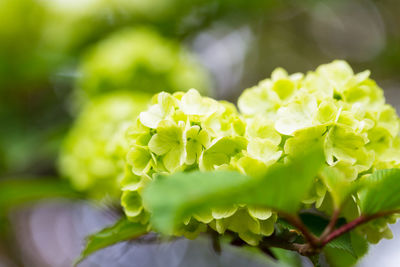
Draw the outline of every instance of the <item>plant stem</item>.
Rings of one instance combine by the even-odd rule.
[[[319,240],[323,240],[333,231],[334,231],[336,224],[340,214],[340,209],[335,209],[329,222],[329,223],[326,227],[321,235],[320,234]]]
[[[318,261],[320,252],[324,246],[334,239],[369,221],[395,213],[400,213],[400,210],[380,212],[372,215],[362,215],[354,220],[336,229],[335,228],[340,212],[337,208],[332,215],[331,219],[321,235],[317,237],[309,231],[298,216],[284,213],[279,213],[280,216],[288,221],[292,225],[298,229],[304,237],[307,243],[292,243],[291,241],[275,235],[264,237],[258,246],[263,252],[271,256],[269,248],[271,247],[275,247],[298,252],[300,254],[309,258],[315,266],[320,266]],[[237,246],[246,246],[247,244],[239,238],[237,238],[232,240],[231,244]]]
[[[302,233],[304,237],[311,246],[316,247],[317,247],[319,243],[320,243],[318,238],[308,230],[301,220],[297,215],[293,215],[282,213],[280,213],[280,216],[287,220],[287,221],[295,227]]]
[[[221,245],[220,241],[219,234],[210,228],[209,227],[207,232],[211,235],[212,246],[214,250],[217,254],[221,254],[222,248],[221,250]]]
[[[321,237],[321,245],[324,246],[331,241],[336,238],[343,234],[348,232],[357,227],[372,220],[392,214],[399,211],[387,211],[385,212],[380,212],[375,214],[369,215],[362,215],[354,220],[348,223],[333,231],[327,235],[322,239]]]

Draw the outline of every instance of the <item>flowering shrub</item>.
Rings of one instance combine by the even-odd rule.
[[[257,246],[265,252],[270,246],[296,251],[317,263],[319,253],[324,252],[328,260],[333,259],[342,251],[347,252],[346,265],[354,264],[357,257],[366,252],[367,242],[378,242],[382,237],[391,238],[387,223],[393,223],[400,208],[399,184],[400,174],[400,121],[394,109],[385,102],[382,91],[369,76],[369,70],[355,74],[345,61],[334,61],[304,75],[300,73],[289,75],[282,69],[276,69],[271,77],[244,91],[238,100],[239,113],[233,104],[201,96],[197,90],[171,93],[162,92],[154,96],[149,107],[133,120],[120,141],[124,145],[125,173],[121,181],[122,195],[121,202],[127,218],[91,237],[82,256],[86,256],[94,250],[153,230],[165,234],[194,238],[201,232],[230,236],[232,244]]]
[[[155,96],[149,109],[141,113],[134,125],[128,131],[129,151],[127,155],[127,163],[130,170],[123,182],[123,192],[122,203],[129,218],[134,221],[147,222],[148,215],[143,208],[140,193],[145,185],[157,174],[198,169],[204,171],[227,169],[258,177],[264,175],[268,167],[279,161],[284,161],[308,148],[316,142],[323,142],[325,157],[329,171],[344,177],[347,182],[353,181],[378,169],[398,167],[400,163],[395,145],[399,142],[399,119],[391,106],[385,103],[382,91],[369,77],[368,71],[354,75],[350,67],[344,61],[336,61],[330,64],[320,66],[315,72],[311,72],[304,76],[300,73],[289,75],[282,69],[277,69],[272,73],[272,77],[263,81],[257,86],[246,90],[239,99],[238,105],[243,116],[238,113],[233,105],[201,96],[193,89],[186,93],[161,93]],[[183,222],[182,228],[192,232],[205,231],[205,223],[221,234],[226,230],[237,232],[242,239],[251,244],[257,244],[261,236],[273,234],[276,217],[268,208],[238,205],[221,209],[212,209],[201,214],[197,214]],[[321,206],[326,196],[326,185],[323,180],[324,173],[321,171],[314,184],[313,189],[303,201],[306,204],[313,204],[325,211]],[[390,235],[385,223],[379,230],[381,234],[372,233],[371,240]],[[358,213],[343,214],[349,220],[358,217]],[[354,205],[353,201],[346,205]]]

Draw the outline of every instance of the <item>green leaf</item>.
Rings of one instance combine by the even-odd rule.
[[[280,263],[283,263],[288,265],[286,266],[295,267],[300,267],[302,266],[301,259],[299,254],[295,252],[283,249],[272,247],[270,249],[272,252],[276,257]]]
[[[352,194],[356,192],[360,184],[356,182],[346,179],[345,174],[338,169],[330,167],[325,167],[321,173],[321,177],[332,197],[335,207],[339,208],[349,199]]]
[[[299,216],[303,222],[312,233],[317,236],[320,236],[325,228],[330,221],[318,215],[309,213],[304,213]],[[327,244],[328,247],[339,249],[346,252],[355,257],[356,255],[352,245],[349,233],[345,233]],[[339,227],[347,222],[341,218],[338,222],[336,226]]]
[[[75,266],[80,262],[93,253],[108,246],[127,240],[136,238],[146,233],[147,233],[147,226],[142,224],[136,223],[131,222],[125,218],[123,218],[115,224],[87,237],[87,242],[85,247],[80,256],[75,263]]]
[[[366,240],[362,237],[354,232],[350,232],[352,246],[354,249],[355,255],[347,253],[343,253],[343,250],[341,249],[330,246],[326,246],[324,249],[325,258],[331,267],[347,267],[354,266],[357,262],[360,257],[367,253],[368,249],[368,244]]]
[[[71,197],[75,198],[82,195],[77,192],[65,181],[57,179],[48,179],[30,178],[28,179],[8,179],[0,182],[0,211],[5,211],[16,206],[34,201],[40,200],[45,198],[62,197]]]
[[[232,197],[240,193],[240,187],[247,182],[248,177],[236,172],[221,171],[207,172],[201,172],[198,171],[189,173],[177,173],[170,176],[160,176],[146,187],[143,193],[143,205],[153,213],[151,219],[154,227],[162,232],[170,234],[178,221],[182,221],[187,216],[207,208],[222,206],[231,202],[235,202]]]
[[[316,236],[320,236],[330,221],[316,214],[308,213],[303,213],[299,215],[301,219],[308,229]],[[328,247],[341,250],[346,252],[353,257],[357,257],[356,251],[353,248],[349,233],[346,233],[328,243],[327,246]],[[278,222],[281,227],[288,230],[297,229],[289,223],[283,219],[279,219]],[[337,227],[345,224],[347,222],[342,218],[338,220]]]
[[[303,199],[309,191],[318,172],[324,163],[324,157],[321,149],[310,149],[310,152],[293,159],[288,164],[277,164],[271,167],[265,176],[258,178],[248,177],[238,173],[226,171],[179,173],[168,176],[160,176],[147,186],[143,193],[143,205],[152,212],[152,222],[154,227],[163,233],[171,234],[175,225],[194,213],[212,208],[221,207],[237,204],[245,204],[258,205],[288,213],[296,213]]]
[[[362,213],[369,215],[374,214],[380,212],[391,211],[395,211],[400,209],[400,169],[387,169],[385,170],[379,170],[375,172],[369,176],[361,180],[362,186],[361,190],[359,192],[359,202]]]
[[[331,247],[325,247],[324,250],[325,257],[327,261],[331,267],[348,267],[353,266],[357,263],[357,258],[356,258],[351,255],[347,253],[343,253],[343,250]]]

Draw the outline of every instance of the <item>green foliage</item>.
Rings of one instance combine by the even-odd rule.
[[[317,236],[321,235],[328,224],[329,220],[320,216],[309,213],[304,213],[299,216],[303,222],[308,228],[311,232]],[[327,246],[335,249],[339,249],[355,257],[355,252],[352,245],[350,237],[350,233],[346,233],[335,239],[327,244]],[[343,220],[339,220],[336,226],[339,227],[347,223]]]
[[[354,266],[361,257],[367,253],[368,249],[368,244],[366,240],[361,236],[354,232],[351,232],[349,235],[351,239],[351,246],[354,252],[355,253],[348,253],[340,248],[336,248],[332,246],[326,246],[324,249],[325,258],[331,267],[347,267]]]
[[[95,252],[105,247],[110,246],[119,242],[130,240],[142,235],[147,232],[147,227],[141,224],[133,223],[125,219],[122,219],[115,224],[87,237],[86,245],[79,258],[75,263],[76,265],[90,255]]]
[[[278,248],[271,248],[272,253],[274,254],[280,263],[283,263],[291,267],[302,267],[302,264],[300,256],[295,252],[290,251]]]
[[[375,172],[369,176],[365,177],[361,182],[363,186],[359,193],[359,199],[361,211],[364,214],[371,215],[379,212],[394,211],[400,211],[400,193],[399,195],[400,185],[399,181],[400,179],[400,169],[388,169],[386,170],[380,170]]]
[[[244,185],[248,182],[249,178],[237,172],[218,171],[210,172],[200,172],[183,173],[179,172],[168,177],[162,176],[158,177],[152,183],[148,185],[143,195],[143,202],[145,207],[147,207],[152,214],[151,221],[153,227],[158,230],[166,234],[172,234],[175,226],[185,218],[203,210],[207,210],[208,208],[222,206],[237,203]]]
[[[222,171],[208,172],[177,173],[167,177],[161,176],[148,185],[143,195],[144,206],[148,208],[152,214],[151,222],[156,229],[167,234],[172,234],[175,225],[196,213],[200,213],[211,208],[244,204],[265,207],[288,213],[296,213],[300,207],[300,203],[311,187],[314,177],[321,167],[323,162],[322,150],[312,149],[308,154],[296,159],[285,165],[272,167],[262,178],[255,178],[247,177],[238,173]]]
[[[337,169],[327,167],[321,172],[322,179],[331,195],[336,209],[341,208],[344,203],[357,191],[360,186],[360,183],[347,179],[344,173]]]

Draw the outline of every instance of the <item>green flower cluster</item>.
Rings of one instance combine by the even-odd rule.
[[[208,94],[209,84],[208,75],[205,70],[191,54],[177,43],[173,41],[166,39],[150,28],[142,27],[128,28],[114,33],[110,36],[97,44],[87,52],[81,65],[80,70],[81,77],[78,82],[78,88],[82,89],[88,96],[92,96],[109,91],[124,89],[154,93],[162,91],[167,91],[171,92],[179,90],[187,90],[195,86],[205,94]]]
[[[126,153],[126,148],[124,133],[129,124],[142,110],[146,108],[151,96],[145,94],[128,92],[121,91],[104,95],[93,100],[86,105],[79,116],[77,120],[65,139],[59,158],[59,168],[61,175],[69,179],[77,190],[88,192],[91,197],[99,199],[108,195],[113,198],[118,198],[121,192],[120,190],[119,181],[122,177],[124,172],[124,156]]]
[[[143,207],[141,199],[141,192],[147,182],[154,178],[155,174],[199,169],[204,171],[220,169],[234,169],[250,174],[255,170],[251,163],[259,163],[247,153],[248,140],[246,136],[246,124],[232,104],[203,97],[196,90],[192,89],[185,93],[178,92],[173,95],[163,92],[154,96],[150,108],[140,114],[135,123],[127,130],[127,137],[129,145],[129,151],[126,158],[129,169],[122,183],[122,204],[128,217],[132,220],[147,223],[149,214]],[[220,233],[229,230],[237,232],[242,239],[251,244],[256,244],[262,235],[269,235],[273,233],[276,216],[270,210],[257,207],[234,206],[215,208],[189,218],[180,227],[175,234],[190,237],[195,237],[197,233],[205,230],[207,224]],[[281,155],[278,153],[267,160],[269,163],[278,159]],[[280,136],[276,134],[275,143],[271,141],[271,145],[280,143]],[[256,154],[261,152],[254,148]]]
[[[315,141],[323,141],[327,166],[334,169],[351,182],[379,169],[394,168],[400,167],[400,121],[393,107],[385,103],[382,89],[369,77],[369,71],[354,74],[350,66],[345,61],[335,61],[329,64],[322,65],[313,72],[309,72],[305,75],[298,73],[290,75],[282,69],[277,69],[272,73],[272,77],[261,82],[256,86],[245,91],[239,99],[238,104],[240,110],[248,122],[258,121],[262,118],[268,118],[285,141],[281,146],[282,156],[289,158],[306,149]],[[317,178],[314,189],[303,203],[314,204],[317,208],[326,209],[323,204],[324,200],[329,201],[326,196],[326,188],[321,180]],[[390,237],[391,233],[386,224],[381,222],[378,227],[376,222],[363,227],[370,242],[377,242],[382,237]],[[352,220],[359,214],[354,202],[349,204],[343,215]]]
[[[195,90],[171,95],[164,92],[153,97],[152,104],[146,111],[142,112],[126,133],[129,150],[126,157],[127,167],[122,184],[122,203],[126,214],[131,220],[147,223],[149,215],[141,201],[142,188],[159,173],[167,174],[179,171],[228,169],[235,170],[253,177],[262,176],[272,164],[289,160],[317,142],[323,142],[327,166],[350,181],[359,179],[378,169],[400,167],[400,121],[393,107],[385,103],[383,92],[369,76],[369,70],[356,74],[345,61],[334,61],[304,75],[299,73],[289,75],[282,69],[276,69],[271,77],[244,91],[238,102],[240,114],[232,104],[203,97]],[[186,219],[175,234],[191,237],[204,230],[207,225],[220,233],[229,230],[235,232],[248,244],[257,244],[260,239],[273,233],[276,214],[265,208],[240,205],[232,207],[219,207]],[[332,212],[330,205],[331,198],[322,179],[317,176],[313,189],[304,201],[305,207],[312,205],[324,212]],[[365,225],[361,230],[371,242],[376,242],[382,237],[390,237],[390,232],[385,222]],[[349,220],[359,216],[359,210],[354,199],[345,205],[342,215]]]
[[[81,111],[76,122],[66,138],[63,148],[60,154],[59,165],[60,173],[71,180],[73,184],[78,190],[87,191],[93,198],[102,198],[107,195],[118,198],[121,194],[119,180],[124,174],[125,145],[124,130],[126,125],[139,115],[140,111],[146,109],[151,97],[147,92],[186,90],[195,85],[203,89],[204,94],[208,92],[209,79],[207,73],[192,56],[189,52],[180,47],[178,43],[165,39],[156,32],[148,28],[141,27],[133,29],[125,29],[100,42],[92,49],[88,53],[81,66],[81,74],[74,104]]]

